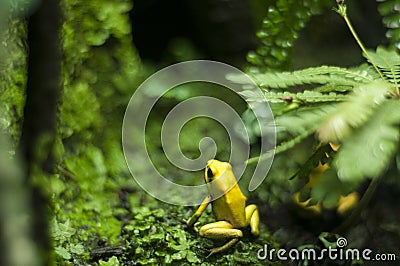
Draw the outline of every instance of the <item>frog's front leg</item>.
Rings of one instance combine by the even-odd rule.
[[[219,221],[214,223],[206,224],[200,228],[200,235],[207,238],[214,239],[229,239],[231,240],[222,246],[215,248],[213,248],[208,256],[210,256],[213,254],[224,251],[228,249],[236,243],[243,235],[242,231],[238,229],[234,229],[230,223],[226,221]]]
[[[189,227],[193,227],[193,225],[194,225],[205,210],[208,205],[211,201],[211,196],[208,195],[203,201],[198,209],[188,221],[186,222]]]
[[[251,232],[254,236],[258,236],[259,234],[259,214],[257,206],[253,204],[249,205],[245,208],[246,222],[247,225],[250,225],[251,231]]]

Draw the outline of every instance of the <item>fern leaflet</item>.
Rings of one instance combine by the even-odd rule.
[[[394,155],[399,144],[400,136],[400,102],[396,100],[388,100],[385,104],[380,106],[375,112],[371,119],[364,125],[356,130],[342,145],[332,164],[338,169],[339,178],[344,181],[359,181],[366,177],[376,178],[381,175]]]
[[[390,82],[394,83],[396,87],[399,87],[400,73],[400,55],[396,51],[383,48],[384,47],[378,47],[376,51],[369,50],[368,53],[372,64],[376,64],[377,67],[381,70],[384,75]]]
[[[258,160],[262,160],[270,158],[273,154],[276,155],[284,152],[292,148],[297,144],[301,142],[309,136],[315,132],[315,128],[313,128],[306,131],[304,131],[300,134],[294,138],[284,142],[276,146],[274,153],[270,151],[261,155],[261,156],[251,158],[246,161],[246,164],[250,164],[260,161]]]
[[[297,93],[283,92],[269,92],[265,93],[265,97],[263,97],[251,90],[246,90],[239,93],[244,96],[247,101],[251,101],[262,102],[266,100],[270,103],[280,103],[295,102],[310,103],[329,102],[333,102],[342,101],[347,97],[341,94],[337,94],[333,92],[327,93],[323,93],[315,91],[311,91],[305,90],[307,91]]]
[[[371,82],[375,78],[364,70],[349,70],[349,69],[332,66],[321,66],[290,72],[273,72],[249,74],[255,81],[258,86],[266,88],[286,89],[293,86],[308,84],[329,84],[344,85],[352,87],[360,83]],[[232,81],[243,84],[245,81],[241,80],[240,77],[232,75],[228,75],[227,78]]]
[[[338,143],[351,132],[352,129],[360,126],[368,120],[372,115],[375,108],[383,103],[387,99],[386,97],[393,88],[391,84],[380,80],[366,84],[363,84],[355,88],[352,93],[347,97],[347,101],[339,104],[336,109],[329,116],[324,123],[318,130],[319,139],[324,142],[333,142]]]

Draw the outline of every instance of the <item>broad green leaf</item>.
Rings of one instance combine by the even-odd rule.
[[[374,112],[374,109],[383,103],[387,99],[386,97],[393,88],[392,84],[378,80],[367,84],[362,84],[354,89],[345,102],[338,104],[336,109],[331,113],[321,127],[317,131],[319,139],[324,142],[333,142],[337,143],[341,141],[350,134],[352,130],[364,124]]]
[[[64,259],[68,260],[71,259],[71,255],[69,251],[66,249],[62,247],[57,246],[57,247],[54,248],[56,254],[60,256]]]
[[[400,101],[395,100],[391,100],[379,107],[369,121],[365,125],[354,131],[352,135],[344,142],[334,160],[333,164],[338,171],[338,175],[341,180],[359,181],[366,177],[375,178],[381,175],[387,167],[394,155],[399,144],[400,132],[399,126],[400,122]]]

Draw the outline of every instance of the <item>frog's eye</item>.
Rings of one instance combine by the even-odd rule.
[[[206,182],[211,182],[213,180],[214,174],[211,168],[208,168],[207,171]]]

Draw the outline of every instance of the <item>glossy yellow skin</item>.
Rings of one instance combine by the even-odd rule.
[[[237,242],[243,235],[240,229],[249,226],[254,237],[259,235],[259,213],[256,205],[248,205],[246,208],[246,198],[242,193],[238,185],[230,164],[226,162],[221,162],[217,160],[209,160],[205,170],[205,180],[209,193],[196,212],[187,222],[188,226],[193,226],[209,204],[211,202],[213,213],[216,218],[217,222],[207,224],[201,227],[199,231],[200,235],[207,238],[216,239],[225,239],[229,241],[222,246],[212,249],[209,255],[227,250]],[[217,199],[222,193],[223,195]]]

